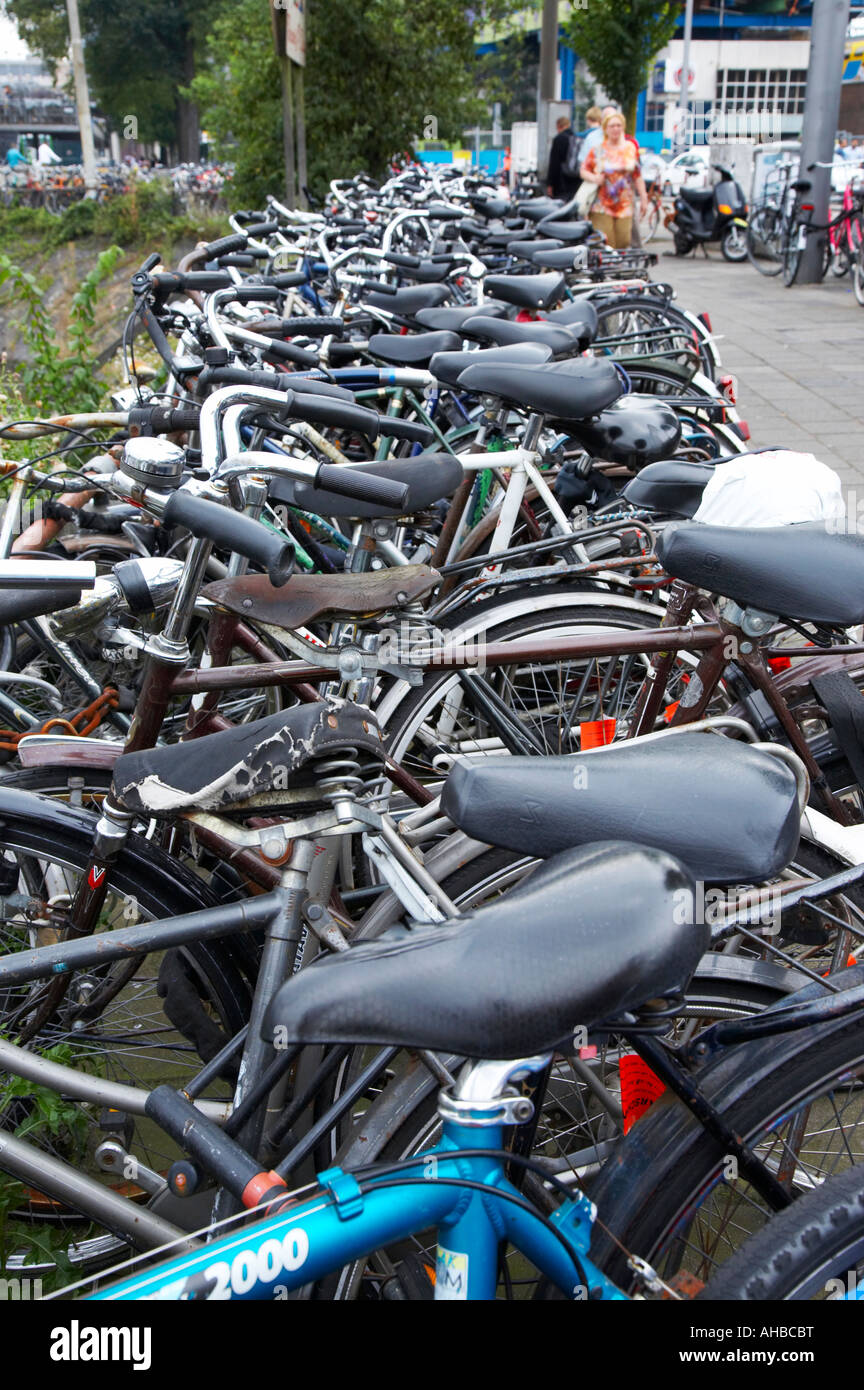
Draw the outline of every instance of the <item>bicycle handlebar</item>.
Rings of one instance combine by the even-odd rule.
[[[208,538],[220,549],[238,553],[265,569],[274,587],[281,587],[293,572],[295,556],[293,545],[251,518],[221,505],[193,495],[181,489],[172,493],[165,506],[163,514],[164,522],[170,526],[182,526],[195,536]]]

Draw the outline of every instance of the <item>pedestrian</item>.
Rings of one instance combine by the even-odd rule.
[[[47,166],[61,163],[62,159],[54,150],[52,146],[52,136],[49,134],[43,136],[40,141],[38,148],[37,161],[40,166]]]
[[[11,170],[15,170],[21,165],[26,165],[28,161],[25,154],[24,155],[18,146],[13,145],[7,151],[5,156],[7,164]]]
[[[581,155],[579,138],[573,130],[570,118],[562,115],[556,123],[557,133],[552,142],[549,159],[547,178],[547,191],[549,196],[569,201],[575,194],[581,181],[579,172]]]
[[[640,214],[645,217],[648,207],[647,195],[639,164],[638,149],[633,140],[626,137],[624,119],[620,112],[614,110],[605,112],[602,124],[602,141],[590,148],[581,166],[581,175],[584,181],[597,186],[597,196],[590,215],[594,228],[602,232],[611,247],[621,250],[630,247],[635,206],[635,195],[638,199]]]

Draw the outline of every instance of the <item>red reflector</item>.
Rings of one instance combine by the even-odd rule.
[[[580,722],[580,746],[582,751],[592,748],[603,746],[612,742],[617,724],[615,719],[597,720]]]
[[[625,1135],[634,1124],[664,1092],[665,1086],[637,1054],[625,1054],[619,1058],[619,1068],[624,1129]]]
[[[707,329],[709,333],[713,333],[712,325],[709,313],[706,311],[698,314],[697,316]]]
[[[663,715],[664,721],[670,724],[679,706],[680,701],[675,701],[675,702],[666,707]]]
[[[742,419],[738,421],[739,429],[744,440],[749,441],[751,437],[751,435],[747,421]]]
[[[809,205],[801,204],[801,211],[811,212],[815,211],[815,205]]]
[[[719,378],[718,383],[724,397],[733,406],[737,403],[736,382],[734,376],[727,374]]]
[[[779,672],[791,668],[791,658],[783,656],[776,657],[768,658],[768,664],[772,671]]]

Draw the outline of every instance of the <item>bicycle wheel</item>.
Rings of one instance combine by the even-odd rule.
[[[853,290],[858,304],[864,307],[864,244],[859,248],[852,269]]]
[[[729,1164],[721,1146],[680,1103],[664,1094],[616,1149],[615,1164],[604,1167],[591,1191],[603,1224],[595,1228],[591,1255],[623,1289],[634,1285],[623,1250],[638,1253],[669,1280],[680,1272],[706,1283],[747,1237],[760,1230],[772,1214],[763,1198]],[[864,1019],[855,1016],[793,1034],[727,1050],[696,1074],[699,1089],[792,1193],[808,1191],[831,1175],[864,1161]],[[864,971],[859,966],[833,977],[843,989],[861,983]],[[811,998],[817,987],[808,986],[799,997]]]
[[[616,736],[625,732],[648,666],[647,656],[574,657],[544,661],[517,661],[466,679],[450,671],[429,672],[421,685],[382,705],[382,721],[391,754],[421,780],[438,780],[453,763],[464,755],[506,753],[523,735],[539,754],[575,752],[582,746],[583,723],[614,719]],[[660,614],[647,609],[631,611],[624,605],[579,604],[563,595],[557,607],[549,597],[543,621],[539,623],[537,609],[493,626],[488,613],[465,609],[453,616],[453,629],[458,632],[476,621],[477,631],[468,631],[468,639],[479,644],[537,636],[541,629],[552,635],[578,638],[617,629],[630,630],[659,623]],[[680,652],[668,689],[669,704],[679,698],[695,662]],[[717,691],[717,710],[725,704],[725,693]],[[493,713],[487,695],[490,689],[498,714]]]
[[[719,1275],[697,1296],[701,1300],[793,1301],[841,1299],[848,1295],[855,1297],[857,1286],[864,1273],[864,1168],[856,1166],[800,1197],[791,1207],[780,1213],[725,1263]]]
[[[783,253],[782,273],[784,285],[790,287],[795,281],[799,272],[804,247],[806,243],[806,223],[794,224],[790,229]]]
[[[766,204],[752,211],[748,219],[747,238],[747,257],[760,274],[770,277],[779,274],[783,267],[783,258],[782,249],[784,220],[781,210],[772,204]]]

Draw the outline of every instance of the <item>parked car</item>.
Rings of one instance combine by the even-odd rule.
[[[663,196],[674,196],[685,183],[688,187],[703,188],[710,184],[710,154],[708,146],[693,148],[675,157],[667,165],[664,173]]]

